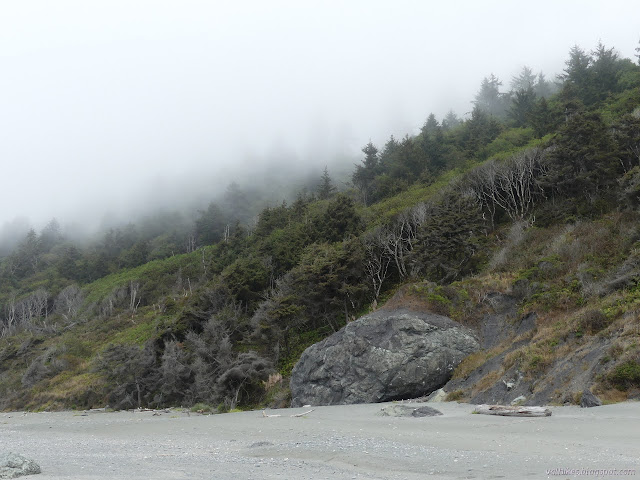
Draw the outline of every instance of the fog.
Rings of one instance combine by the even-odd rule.
[[[349,170],[369,139],[381,145],[390,135],[414,134],[432,111],[440,120],[450,108],[464,117],[483,78],[494,72],[506,85],[524,64],[552,78],[563,69],[571,45],[593,50],[599,40],[631,59],[639,40],[637,0],[540,1],[532,3],[505,1],[348,1],[102,1],[25,1],[0,3],[0,58],[4,67],[0,80],[0,155],[2,171],[0,194],[0,225],[23,218],[38,228],[54,216],[62,223],[98,224],[106,213],[123,218],[154,207],[197,206],[220,193],[230,181],[265,184],[295,182],[298,174],[320,171],[324,168]],[[276,169],[282,176],[266,176]]]

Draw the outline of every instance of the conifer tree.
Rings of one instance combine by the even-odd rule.
[[[328,168],[325,166],[322,177],[321,176],[321,181],[318,187],[318,196],[321,200],[328,199],[334,193],[336,189],[333,185],[333,183],[328,171]]]

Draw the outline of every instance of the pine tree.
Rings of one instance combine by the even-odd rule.
[[[526,90],[535,86],[537,78],[532,69],[527,66],[524,66],[520,74],[516,76],[512,77],[510,85],[512,92],[516,92],[520,90]]]
[[[424,137],[428,135],[432,135],[436,133],[440,126],[434,114],[430,113],[421,130],[421,133]]]
[[[502,82],[493,73],[490,76],[483,79],[479,92],[476,94],[474,102],[475,107],[490,115],[500,117],[504,115],[506,107],[505,100],[505,95],[498,90],[502,86]]]
[[[527,89],[518,90],[515,94],[512,100],[511,105],[508,111],[508,115],[513,121],[516,127],[525,127],[529,122],[529,118],[536,105],[536,96],[532,87],[528,87]]]
[[[318,197],[322,200],[327,199],[332,196],[336,189],[333,185],[332,180],[329,174],[327,166],[325,166],[321,180],[317,190],[318,192]]]
[[[457,116],[453,110],[449,110],[445,116],[442,122],[442,127],[445,131],[456,127],[462,123],[458,116]]]
[[[356,165],[356,168],[352,175],[352,182],[359,190],[362,196],[363,203],[367,206],[373,189],[373,185],[379,163],[378,150],[371,141],[361,150],[365,155],[361,165]]]

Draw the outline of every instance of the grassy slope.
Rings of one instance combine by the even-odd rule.
[[[535,328],[520,346],[514,347],[512,339],[488,351],[472,356],[461,365],[455,375],[458,380],[468,378],[497,356],[502,360],[485,372],[478,384],[460,391],[457,397],[470,399],[500,382],[504,374],[514,368],[531,380],[544,377],[560,362],[601,339],[608,346],[599,356],[591,381],[605,398],[619,401],[640,384],[640,289],[633,279],[640,275],[640,234],[636,227],[640,216],[636,213],[609,213],[598,218],[545,227],[505,225],[493,233],[486,243],[488,263],[474,276],[443,288],[426,282],[403,286],[406,294],[401,301],[443,313],[474,328],[491,309],[485,300],[489,292],[501,292],[516,297],[519,303],[519,318],[534,311],[537,315]],[[181,321],[181,315],[188,310],[197,287],[211,281],[227,263],[216,246],[197,252],[154,261],[133,269],[125,269],[86,285],[83,312],[76,322],[56,329],[49,326],[46,333],[23,332],[0,340],[0,391],[7,393],[0,401],[0,408],[67,408],[103,405],[110,387],[96,370],[101,352],[111,344],[129,344],[140,345]],[[369,228],[386,222],[402,211],[437,194],[439,190],[476,165],[471,163],[447,172],[430,185],[415,185],[395,196],[359,211]],[[485,148],[487,156],[497,158],[513,153],[514,149],[538,145],[542,140],[532,140],[530,132],[520,129],[509,129]],[[133,283],[139,283],[143,304],[132,310],[122,292]],[[115,298],[116,308],[105,310],[105,299]],[[310,206],[322,210],[322,201]],[[310,331],[309,343],[318,340]]]
[[[439,287],[427,282],[409,285],[403,302],[419,302],[419,307],[437,311],[473,327],[490,309],[483,300],[489,292],[502,292],[517,296],[520,302],[519,316],[537,312],[536,328],[524,346],[508,352],[498,370],[492,369],[480,385],[461,393],[468,398],[493,386],[514,363],[524,375],[539,378],[552,369],[554,365],[594,339],[606,339],[610,348],[601,355],[597,390],[608,399],[625,399],[624,387],[626,375],[631,382],[634,370],[626,372],[616,368],[640,357],[640,286],[624,284],[634,258],[640,254],[637,225],[640,215],[612,213],[593,220],[544,228],[505,228],[496,232],[492,241],[492,258],[483,270],[474,276],[446,287]],[[158,336],[167,326],[176,322],[179,316],[159,311],[155,303],[132,312],[125,308],[108,317],[94,315],[53,335],[23,333],[0,341],[0,358],[4,369],[0,374],[0,386],[16,393],[15,397],[4,401],[13,408],[69,408],[102,404],[109,387],[95,370],[101,351],[111,344],[143,344],[147,339]],[[97,305],[114,290],[136,280],[144,279],[149,285],[147,290],[159,296],[171,291],[179,273],[191,272],[196,280],[200,261],[200,252],[157,261],[108,276],[87,286],[87,305]],[[455,377],[464,378],[497,354],[505,352],[512,343],[506,342],[490,351],[472,356],[459,367]],[[48,354],[50,358],[36,372],[33,388],[23,383],[26,370]],[[183,294],[173,296],[178,301],[177,312],[189,299],[189,291],[183,289]]]

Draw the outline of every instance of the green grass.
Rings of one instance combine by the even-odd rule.
[[[126,287],[132,282],[140,281],[141,289],[158,293],[168,293],[177,279],[176,275],[180,272],[183,279],[191,278],[196,279],[203,273],[201,252],[186,253],[167,258],[153,261],[131,269],[124,269],[118,272],[101,278],[88,285],[84,288],[86,295],[85,304],[90,305],[101,301],[117,288]]]
[[[118,332],[110,339],[110,343],[119,344],[130,344],[143,345],[148,340],[153,337],[156,330],[154,322],[150,321],[144,321],[146,322],[139,323]]]

